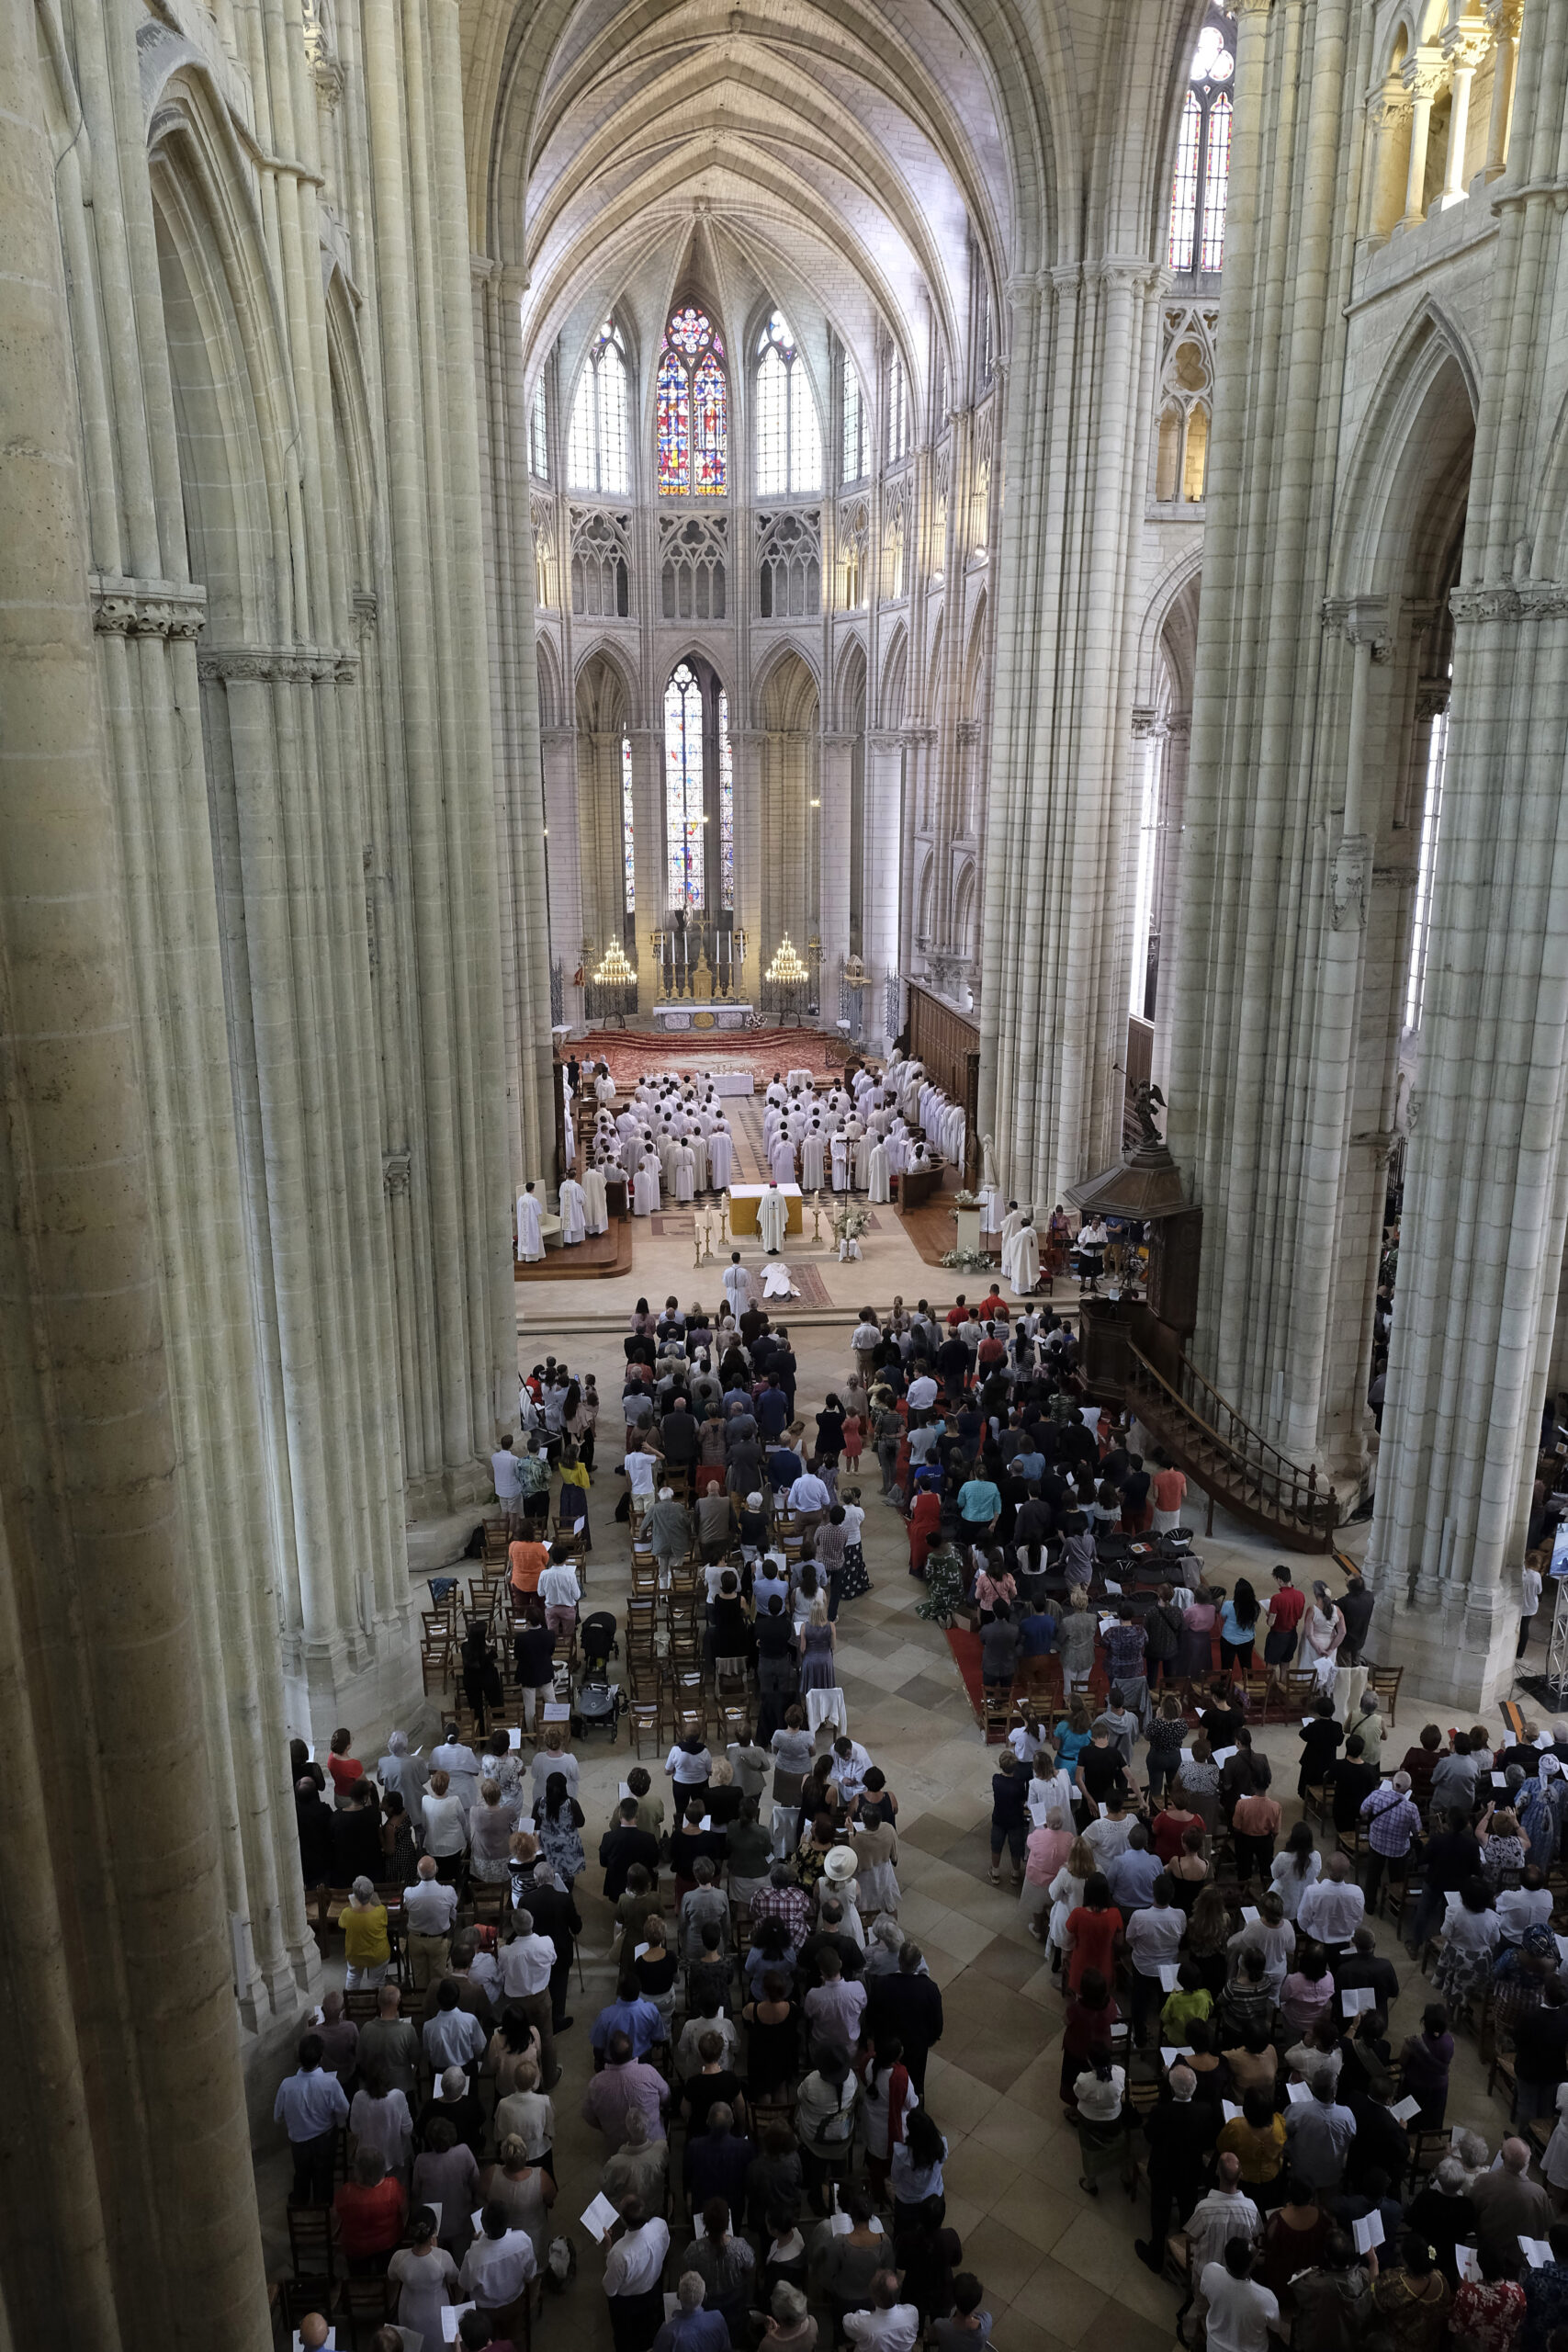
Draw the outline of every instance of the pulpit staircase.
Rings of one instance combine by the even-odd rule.
[[[1333,1488],[1319,1480],[1314,1467],[1300,1468],[1262,1438],[1181,1353],[1175,1358],[1175,1379],[1166,1378],[1135,1346],[1127,1347],[1124,1397],[1163,1452],[1211,1498],[1207,1532],[1212,1533],[1213,1501],[1240,1521],[1292,1551],[1331,1553],[1340,1509]]]

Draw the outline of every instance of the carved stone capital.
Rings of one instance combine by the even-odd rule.
[[[229,683],[349,683],[357,675],[357,656],[343,650],[330,649],[230,647],[205,647],[198,656],[198,675],[205,681]]]
[[[411,1192],[412,1171],[412,1154],[408,1148],[384,1153],[382,1169],[384,1195],[389,1201],[398,1197],[408,1197]]]
[[[1440,93],[1448,81],[1448,69],[1440,51],[1424,45],[1411,53],[1400,69],[1401,80],[1413,103],[1430,102]]]
[[[1135,740],[1146,740],[1155,734],[1157,718],[1157,711],[1155,706],[1134,706],[1131,714],[1131,730]]]
[[[206,626],[206,590],[198,585],[96,573],[91,582],[95,632],[107,635],[159,637],[168,639],[195,639]]]
[[[1456,622],[1472,625],[1499,621],[1513,623],[1554,619],[1568,616],[1568,585],[1557,582],[1538,580],[1472,587],[1457,587],[1450,592],[1450,606]]]
[[[976,719],[964,719],[957,722],[955,729],[955,741],[961,747],[971,748],[978,745],[982,739],[982,723]]]
[[[1452,72],[1474,71],[1483,60],[1491,45],[1492,37],[1490,29],[1484,23],[1468,19],[1447,27],[1442,33],[1440,43],[1443,55]]]
[[[1367,121],[1373,134],[1392,130],[1407,119],[1412,110],[1411,99],[1400,85],[1396,84],[1384,85],[1371,96],[1367,105]]]
[[[1325,598],[1321,609],[1324,632],[1341,636],[1352,646],[1365,645],[1371,648],[1373,660],[1388,659],[1389,642],[1386,635],[1389,612],[1387,597],[1375,594]]]
[[[355,627],[362,637],[376,632],[378,623],[378,600],[375,593],[367,590],[358,590],[354,593],[352,605]]]

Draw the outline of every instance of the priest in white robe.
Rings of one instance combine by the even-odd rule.
[[[741,1263],[739,1252],[732,1252],[731,1261],[723,1276],[723,1287],[731,1310],[737,1321],[747,1309],[759,1302],[756,1280],[751,1272]]]
[[[707,1136],[694,1126],[686,1142],[692,1156],[694,1193],[698,1195],[706,1193],[709,1185]]]
[[[593,1159],[586,1168],[581,1181],[584,1202],[584,1217],[587,1235],[592,1238],[605,1233],[608,1228],[606,1182],[602,1164],[598,1159]]]
[[[862,1122],[857,1119],[850,1123],[847,1133],[852,1150],[852,1180],[855,1190],[865,1190],[869,1188],[871,1139]]]
[[[1004,1258],[1004,1272],[1015,1296],[1022,1298],[1032,1295],[1037,1286],[1039,1275],[1039,1242],[1037,1231],[1031,1221],[1024,1220],[1010,1244],[1010,1259]]]
[[[727,1124],[721,1120],[708,1139],[708,1159],[713,1190],[722,1193],[729,1189],[733,1175],[733,1139]]]
[[[633,1185],[633,1215],[639,1216],[659,1214],[661,1205],[660,1163],[658,1156],[650,1144],[645,1150],[638,1163]]]
[[[902,1119],[898,1118],[894,1121],[886,1138],[886,1147],[887,1153],[889,1177],[899,1177],[905,1172],[909,1163],[910,1146],[907,1128]]]
[[[845,1133],[840,1131],[835,1133],[832,1138],[830,1154],[833,1189],[837,1191],[848,1190],[851,1160],[849,1141]]]
[[[788,1269],[782,1260],[771,1261],[762,1270],[762,1296],[764,1301],[788,1300],[797,1295]]]
[[[516,1254],[519,1261],[525,1263],[538,1262],[545,1257],[541,1230],[539,1207],[533,1182],[529,1181],[524,1193],[518,1195],[516,1208]]]
[[[778,1191],[776,1180],[762,1194],[758,1204],[758,1228],[763,1249],[771,1255],[775,1255],[782,1248],[787,1231],[788,1204],[783,1193]]]
[[[607,1106],[614,1103],[616,1098],[616,1085],[606,1066],[601,1064],[594,1083],[594,1095],[600,1104]]]
[[[795,1158],[794,1145],[785,1135],[780,1134],[773,1141],[769,1157],[773,1181],[779,1183],[794,1182],[795,1177]]]
[[[677,1148],[674,1157],[674,1200],[681,1204],[690,1204],[694,1199],[694,1155],[689,1143],[682,1142]]]
[[[1010,1201],[1000,1225],[1000,1249],[1004,1274],[1010,1263],[1010,1249],[1024,1221],[1017,1201]]]
[[[560,1183],[558,1207],[562,1231],[563,1247],[580,1245],[587,1237],[585,1190],[581,1182],[570,1176]]]
[[[868,1153],[868,1187],[870,1202],[886,1204],[891,1200],[887,1146],[879,1139],[871,1144]]]
[[[803,1189],[814,1192],[823,1188],[825,1182],[826,1140],[818,1125],[814,1123],[803,1137],[801,1146],[802,1181]]]

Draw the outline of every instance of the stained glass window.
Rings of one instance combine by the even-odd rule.
[[[721,689],[718,695],[719,817],[721,907],[732,910],[735,905],[734,836],[734,768],[729,726],[729,709],[727,691]]]
[[[761,498],[818,492],[822,486],[821,435],[806,368],[783,313],[773,312],[757,344],[759,358],[756,386],[756,494]]]
[[[657,381],[658,486],[662,495],[724,495],[728,486],[728,392],[722,342],[705,313],[689,304],[672,312],[667,326]]]
[[[858,373],[847,355],[841,355],[842,417],[841,479],[846,483],[860,481],[866,471],[866,448],[863,403]]]
[[[1234,30],[1229,14],[1213,6],[1195,45],[1188,91],[1182,106],[1172,187],[1168,259],[1174,273],[1218,272],[1223,265],[1224,227],[1234,108],[1225,88],[1235,72]]]
[[[536,478],[546,481],[548,477],[547,435],[547,410],[545,380],[542,373],[536,385],[531,424],[530,463],[532,471]]]
[[[568,435],[568,474],[570,488],[621,497],[629,495],[629,440],[627,427],[627,376],[622,336],[613,321],[607,321],[600,331],[580,377]]]
[[[689,664],[682,662],[671,675],[665,695],[665,721],[668,899],[670,909],[700,911],[704,902],[704,827],[703,699],[700,685]]]
[[[629,736],[624,735],[621,741],[622,819],[624,867],[625,911],[632,915],[636,909],[634,814],[632,772],[632,749]]]
[[[1202,113],[1196,96],[1190,90],[1183,103],[1173,185],[1168,263],[1173,272],[1187,273],[1193,267],[1197,215],[1199,156],[1202,134]]]

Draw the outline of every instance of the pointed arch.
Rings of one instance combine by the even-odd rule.
[[[974,859],[968,859],[960,867],[954,891],[953,930],[953,944],[958,954],[967,956],[974,955],[976,944],[976,879],[977,869]]]
[[[536,639],[536,657],[540,729],[544,730],[555,729],[564,722],[560,664],[554,643],[547,635],[540,634]]]
[[[894,729],[902,726],[906,717],[908,641],[906,625],[901,620],[892,632],[884,656],[877,699],[877,723],[883,729]]]
[[[859,637],[852,638],[841,648],[835,672],[831,701],[832,723],[840,731],[863,731],[868,706],[868,664],[865,648]]]
[[[640,715],[637,673],[624,647],[613,639],[589,639],[583,646],[576,664],[574,682],[574,699],[580,723],[596,730],[625,727],[634,729],[646,722]],[[613,718],[604,716],[609,707],[605,692],[613,681],[613,694],[618,696],[619,707]]]
[[[1422,565],[1432,537],[1451,531],[1454,513],[1463,508],[1473,449],[1478,378],[1474,358],[1460,329],[1429,298],[1420,302],[1382,371],[1354,447],[1340,503],[1343,536],[1331,561],[1330,578],[1338,595],[1398,594],[1409,564]]]

